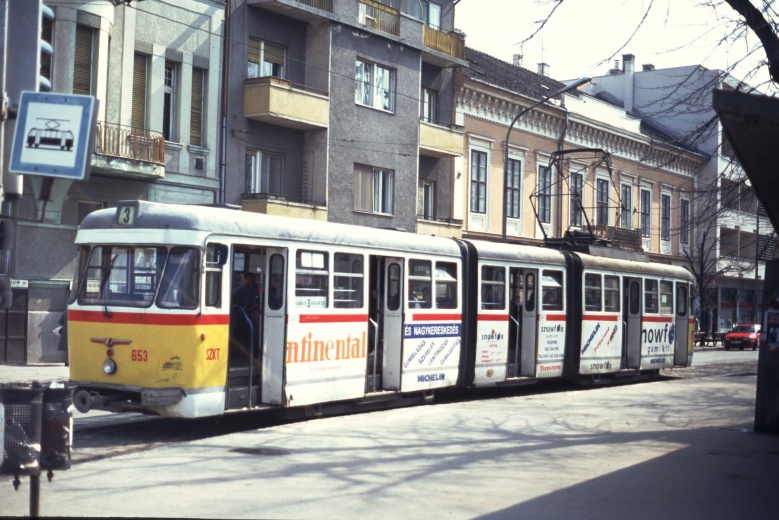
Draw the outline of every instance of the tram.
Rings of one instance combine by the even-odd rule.
[[[355,403],[430,394],[446,389],[534,383],[547,379],[605,381],[656,374],[665,368],[689,366],[692,360],[691,274],[679,267],[593,255],[586,252],[438,237],[251,213],[225,208],[124,201],[115,208],[90,213],[78,231],[79,264],[68,311],[70,379],[77,387],[73,398],[78,410],[136,411],[170,417],[216,416],[233,411],[299,407],[329,403]]]

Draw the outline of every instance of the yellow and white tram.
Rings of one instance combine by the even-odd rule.
[[[77,235],[80,261],[68,314],[70,379],[78,385],[74,400],[79,409],[133,410],[173,417],[211,416],[234,410],[291,407],[426,393],[446,388],[525,383],[548,378],[575,379],[650,372],[691,363],[692,333],[688,302],[692,278],[684,269],[543,248],[451,239],[256,214],[221,208],[128,201],[86,217]]]

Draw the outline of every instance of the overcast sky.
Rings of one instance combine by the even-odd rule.
[[[544,29],[523,45],[518,45],[535,31],[555,3],[548,0],[460,0],[456,7],[455,26],[466,33],[468,46],[509,62],[515,54],[523,54],[524,67],[537,72],[537,63],[544,62],[550,65],[550,75],[559,80],[606,74],[616,58],[621,61],[622,54],[635,54],[637,71],[644,64],[650,63],[660,68],[699,64],[711,69],[726,69],[746,56],[749,45],[756,43],[755,37],[725,47],[716,45],[724,32],[732,32],[735,13],[728,5],[715,8],[700,5],[700,0],[564,0]],[[740,75],[734,74],[741,79],[764,55],[757,53]],[[761,73],[760,82],[767,78],[767,73]],[[633,37],[645,14],[646,19]]]

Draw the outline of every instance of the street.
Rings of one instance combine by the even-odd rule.
[[[136,416],[77,417],[73,467],[41,485],[41,513],[46,516],[103,516],[237,518],[425,518],[445,516],[453,518],[593,518],[616,517],[647,518],[774,518],[774,486],[779,474],[779,437],[752,434],[755,396],[756,352],[696,353],[694,366],[653,382],[611,387],[543,392],[525,388],[487,398],[289,423],[258,425],[250,429],[223,434],[192,431],[206,426],[204,422],[181,421],[171,434],[152,433],[168,421]],[[27,478],[17,493],[5,478],[0,489],[3,515],[27,515],[29,504]],[[118,423],[82,449],[78,433],[85,423]],[[89,457],[82,453],[118,448],[116,454]],[[128,437],[145,430],[145,446]],[[723,354],[725,361],[711,361]]]

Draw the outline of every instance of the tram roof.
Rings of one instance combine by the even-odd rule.
[[[685,268],[678,266],[647,261],[645,262],[640,262],[602,256],[597,256],[581,253],[573,253],[581,259],[582,264],[585,268],[624,272],[663,277],[683,278],[694,281],[692,274]]]
[[[565,263],[565,257],[563,253],[558,250],[545,248],[536,246],[511,244],[468,239],[467,241],[474,245],[478,253],[480,259],[496,260],[510,262],[520,262],[550,264],[556,264],[560,265]]]
[[[133,226],[119,225],[117,221],[117,208],[109,208],[91,213],[82,221],[76,243],[83,243],[88,241],[81,231],[143,229],[167,231],[175,230],[201,232],[212,235],[280,240],[299,240],[311,243],[356,246],[391,250],[429,253],[459,256],[459,247],[455,241],[448,238],[352,225],[316,221],[242,211],[221,207],[190,205],[179,205],[140,201],[131,201],[138,204],[138,213]]]

